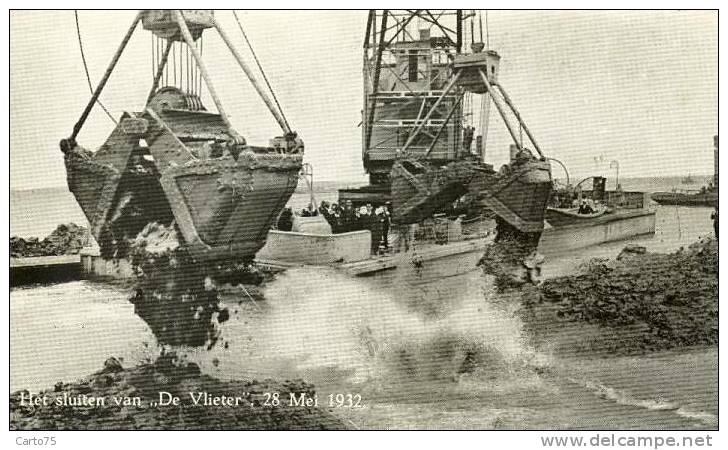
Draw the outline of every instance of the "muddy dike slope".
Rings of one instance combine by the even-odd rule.
[[[638,354],[652,351],[718,344],[718,242],[711,238],[707,238],[671,254],[647,253],[643,247],[628,245],[615,260],[595,259],[584,265],[577,274],[547,280],[538,289],[523,296],[520,314],[529,330],[535,345],[542,348],[548,347],[557,352]]]
[[[300,430],[343,429],[347,428],[324,407],[289,406],[290,395],[311,397],[315,394],[313,386],[300,380],[284,381],[263,380],[233,381],[222,381],[203,374],[195,364],[178,360],[174,353],[160,356],[155,362],[126,369],[116,358],[110,358],[104,363],[103,368],[86,379],[72,383],[57,383],[55,387],[32,395],[46,399],[46,405],[32,406],[28,403],[29,391],[17,391],[10,395],[10,430]],[[160,399],[160,392],[166,392],[180,399],[179,404],[163,406],[155,405]],[[273,407],[271,398],[266,393],[279,393],[280,404]],[[139,404],[131,405],[121,399],[139,399]],[[215,399],[225,396],[224,404],[214,405]],[[92,404],[100,402],[90,399],[104,398],[104,405]],[[199,404],[194,404],[193,397],[199,400]],[[115,399],[120,399],[122,404],[117,405]],[[206,393],[209,404],[204,404]]]

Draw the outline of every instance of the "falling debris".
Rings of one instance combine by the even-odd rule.
[[[485,273],[495,277],[495,286],[501,292],[512,289],[518,289],[529,283],[535,283],[539,281],[540,265],[543,261],[543,257],[537,253],[541,232],[529,233],[519,230],[499,218],[497,218],[497,233],[493,243],[489,244],[486,248],[484,254],[478,263]]]
[[[247,264],[206,264],[195,261],[185,247],[180,245],[175,228],[156,223],[149,223],[133,242],[130,249],[131,263],[137,278],[135,292],[130,301],[134,304],[135,312],[149,325],[160,344],[175,346],[207,347],[212,348],[217,342],[219,335],[218,325],[228,320],[230,311],[220,305],[217,286],[223,282],[235,284],[244,283],[259,283],[262,278]]]

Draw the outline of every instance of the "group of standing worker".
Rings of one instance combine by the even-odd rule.
[[[328,202],[322,201],[319,207],[319,211],[327,221],[331,227],[333,233],[343,233],[355,231],[366,230],[371,231],[371,250],[373,254],[380,254],[386,252],[389,247],[388,236],[391,223],[391,203],[387,202],[384,206],[374,208],[372,204],[368,203],[364,206],[355,209],[351,200],[345,200],[343,207],[335,203],[329,205]]]
[[[301,211],[301,217],[323,216],[331,227],[331,231],[336,234],[364,230],[371,231],[371,254],[381,254],[389,250],[389,235],[391,224],[391,203],[387,202],[384,206],[375,208],[370,203],[355,209],[351,200],[346,200],[342,206],[336,203],[330,204],[323,200],[317,209],[312,206]],[[277,224],[277,229],[283,231],[292,231],[294,218],[294,214],[291,208],[285,208],[279,217]]]

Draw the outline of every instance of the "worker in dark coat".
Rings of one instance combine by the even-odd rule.
[[[356,230],[355,229],[355,222],[356,220],[354,208],[351,200],[346,200],[343,208],[341,212],[341,223],[340,232],[344,233]]]
[[[341,209],[337,203],[332,203],[330,210],[330,217],[331,219],[330,224],[332,228],[332,232],[336,234],[342,232]]]
[[[324,201],[322,201],[319,206],[318,211],[319,214],[323,216],[332,229],[333,231],[334,225],[332,222],[332,216],[330,212],[330,208],[328,202]]]
[[[369,215],[369,223],[371,234],[371,250],[372,254],[379,254],[380,246],[382,245],[384,228],[384,217],[381,208],[377,208],[375,215]]]
[[[713,223],[714,231],[716,239],[718,239],[719,224],[718,223],[718,205],[716,205],[714,211],[711,216]]]
[[[278,220],[277,225],[277,229],[281,231],[291,231],[293,224],[293,213],[290,207],[286,207],[281,213]]]
[[[586,200],[582,200],[582,203],[578,211],[579,214],[590,214],[594,213],[594,209],[590,206]]]
[[[356,230],[367,230],[371,231],[372,225],[372,216],[370,213],[368,207],[362,206],[359,210],[356,219]]]
[[[382,212],[383,218],[383,235],[382,242],[385,250],[389,250],[389,240],[388,238],[391,225],[391,208],[392,210],[391,202],[386,202]]]

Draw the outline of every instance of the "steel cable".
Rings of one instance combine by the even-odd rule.
[[[240,30],[249,48],[254,59],[273,98],[278,108],[278,110],[286,125],[289,130],[291,129],[290,124],[289,124],[275,93],[265,73],[249,40],[245,32],[237,15],[235,10],[232,10],[234,16]]]
[[[83,64],[89,88],[92,95],[94,94],[94,89],[90,77],[81,36],[78,14],[78,10],[74,10],[75,20],[78,40]],[[117,121],[102,103],[99,98],[96,101],[110,119],[114,124],[118,125]]]

